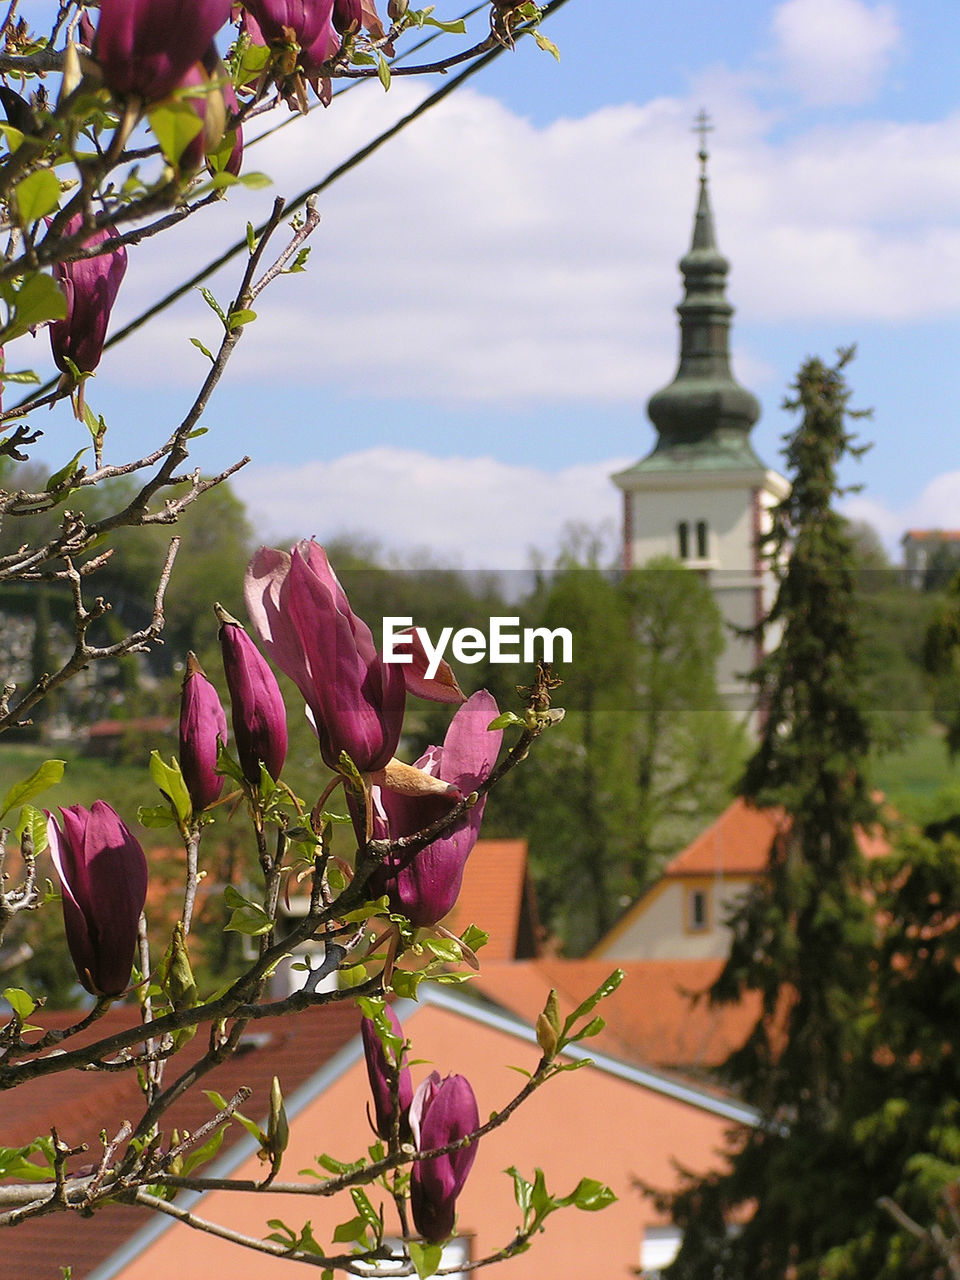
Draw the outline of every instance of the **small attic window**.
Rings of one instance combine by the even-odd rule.
[[[709,907],[707,891],[703,889],[690,889],[687,896],[687,928],[689,932],[703,932],[709,928]]]

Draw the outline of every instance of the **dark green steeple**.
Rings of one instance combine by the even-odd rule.
[[[674,381],[651,397],[646,409],[659,435],[654,451],[633,470],[742,468],[762,466],[750,443],[749,432],[761,414],[758,400],[735,380],[730,366],[729,335],[733,308],[727,300],[725,289],[730,264],[718,249],[708,186],[706,132],[709,126],[702,111],[697,124],[701,134],[699,194],[690,249],[679,263],[684,283],[684,297],[677,309],[680,320],[680,360]]]

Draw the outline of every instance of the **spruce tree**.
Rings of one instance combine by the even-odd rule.
[[[667,1273],[671,1280],[782,1280],[787,1274],[816,1274],[816,1260],[843,1232],[844,1199],[859,1189],[845,1186],[840,1164],[830,1156],[868,995],[872,928],[856,831],[873,823],[875,812],[863,771],[871,742],[861,682],[860,633],[856,614],[855,549],[847,523],[833,507],[841,493],[837,472],[844,457],[862,452],[849,425],[849,394],[843,371],[851,353],[845,352],[832,368],[813,358],[803,365],[785,408],[801,413],[799,425],[785,439],[791,492],[774,510],[764,551],[778,578],[777,596],[762,626],[769,650],[753,673],[762,720],[761,738],[742,779],[740,793],[758,807],[775,807],[782,815],[781,832],[771,848],[769,871],[732,914],[732,951],[710,995],[715,1004],[759,997],[760,1015],[746,1043],[725,1063],[725,1078],[762,1116],[759,1126],[737,1139],[725,1173],[689,1183],[672,1208],[686,1231],[681,1254]]]

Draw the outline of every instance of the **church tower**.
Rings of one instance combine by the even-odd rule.
[[[624,495],[623,561],[626,568],[640,568],[653,557],[672,556],[707,578],[726,622],[739,628],[753,626],[771,603],[774,585],[758,554],[758,539],[769,523],[769,510],[789,491],[786,479],[763,465],[753,448],[749,433],[761,414],[758,400],[735,380],[730,364],[729,338],[733,309],[725,297],[729,263],[717,247],[708,183],[706,134],[711,127],[702,110],[696,122],[701,141],[699,191],[690,249],[679,263],[685,294],[677,309],[680,322],[680,363],[673,381],[652,396],[646,409],[659,437],[650,455],[612,478]],[[739,719],[752,715],[752,692],[744,678],[761,656],[755,644],[730,630],[718,671],[720,692]]]

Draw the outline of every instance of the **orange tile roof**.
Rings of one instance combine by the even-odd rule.
[[[442,923],[452,932],[459,934],[471,923],[477,924],[491,936],[482,951],[481,960],[485,964],[516,959],[527,880],[527,841],[520,839],[479,839],[466,864],[461,891],[456,905]]]
[[[710,1007],[704,995],[694,1002],[693,995],[706,992],[720,972],[724,960],[644,960],[615,963],[607,959],[567,960],[551,957],[531,961],[497,965],[485,964],[469,988],[533,1024],[551,987],[557,990],[561,1016],[565,1018],[618,967],[626,974],[621,986],[595,1010],[606,1021],[605,1029],[590,1043],[613,1056],[650,1065],[695,1073],[720,1064],[746,1039],[761,1010],[756,994],[735,1005]]]
[[[760,876],[767,868],[770,851],[776,836],[789,828],[789,822],[780,808],[758,809],[742,797],[737,797],[718,818],[668,863],[663,872],[664,878],[698,875]],[[858,827],[855,835],[862,856],[869,859],[889,854],[891,848],[880,826],[867,831]],[[878,794],[875,798],[879,804],[883,797]]]
[[[960,541],[960,530],[929,529],[921,530],[907,530],[901,537],[901,542],[911,539],[918,540]]]
[[[741,797],[737,797],[718,818],[667,864],[663,873],[664,877],[691,875],[760,875],[766,870],[773,841],[783,826],[784,820],[781,810],[755,808]]]
[[[251,1032],[268,1040],[258,1039],[204,1077],[164,1118],[164,1129],[196,1130],[213,1112],[201,1089],[212,1088],[229,1097],[243,1084],[254,1090],[243,1110],[246,1115],[260,1119],[268,1111],[270,1082],[277,1075],[287,1096],[310,1077],[358,1032],[359,1012],[350,1001],[306,1010],[290,1018],[253,1023]],[[85,1141],[91,1154],[70,1161],[69,1172],[78,1171],[103,1151],[98,1136],[103,1127],[111,1137],[125,1118],[135,1122],[143,1110],[134,1072],[82,1072],[74,1070],[28,1081],[7,1096],[3,1133],[4,1145],[23,1145],[56,1127],[62,1139],[73,1146]],[[24,1222],[4,1232],[2,1280],[55,1280],[61,1266],[72,1265],[74,1280],[83,1280],[153,1216],[147,1210],[107,1205],[88,1220],[77,1213],[56,1213]],[[139,1021],[138,1009],[128,1005],[112,1007],[91,1029],[67,1044],[72,1047],[116,1032]],[[167,1069],[167,1081],[199,1058],[206,1046],[206,1037],[201,1031]],[[71,1025],[79,1014],[59,1012],[34,1014],[31,1021],[46,1027]],[[240,1125],[229,1126],[221,1151],[247,1135]]]

